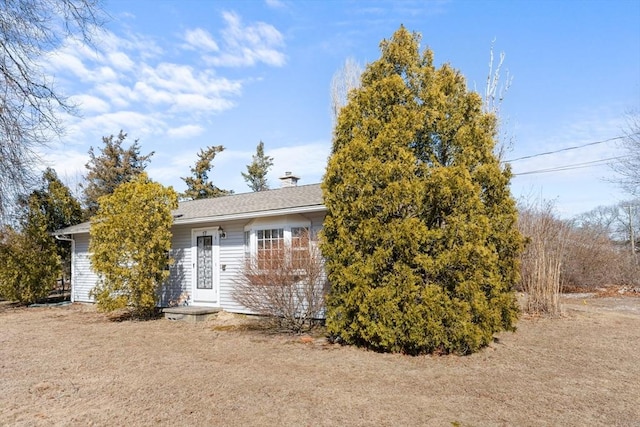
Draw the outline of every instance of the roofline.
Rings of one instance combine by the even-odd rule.
[[[291,214],[297,214],[326,211],[326,207],[323,205],[312,205],[308,206],[289,208],[273,209],[267,210],[233,214],[208,216],[202,217],[191,218],[183,220],[175,219],[173,225],[184,225],[208,222],[237,220],[244,219],[252,219],[258,217],[266,216],[270,217]]]
[[[289,208],[274,209],[241,213],[222,215],[207,216],[191,218],[182,220],[179,218],[174,219],[172,225],[185,225],[221,221],[228,221],[246,219],[253,219],[257,217],[268,217],[292,214],[299,214],[326,211],[326,207],[323,205],[313,205]],[[90,223],[89,226],[86,230],[81,230],[71,233],[61,233],[56,235],[63,236],[85,234],[90,232]]]

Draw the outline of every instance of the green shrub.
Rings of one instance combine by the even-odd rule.
[[[0,297],[11,301],[15,301],[26,304],[33,303],[46,297],[54,288],[61,271],[60,257],[57,255],[55,241],[40,227],[20,233],[7,227],[0,235],[0,282]]]
[[[138,317],[148,317],[154,314],[158,300],[158,288],[167,279],[169,272],[166,266],[170,261],[167,256],[170,249],[172,217],[171,210],[177,208],[177,195],[172,188],[167,188],[150,180],[144,172],[130,182],[123,183],[110,195],[100,197],[98,213],[92,218],[90,247],[92,267],[100,277],[100,283],[90,292],[97,302],[99,310],[107,311],[128,308]]]

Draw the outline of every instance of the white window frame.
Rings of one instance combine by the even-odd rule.
[[[258,231],[264,230],[283,229],[284,244],[291,246],[292,242],[292,229],[301,228],[306,228],[310,234],[312,231],[312,225],[310,220],[302,219],[294,219],[268,220],[263,219],[259,220],[255,220],[245,226],[244,230],[245,232],[245,260],[250,259],[255,259],[258,253],[258,239],[257,235]]]

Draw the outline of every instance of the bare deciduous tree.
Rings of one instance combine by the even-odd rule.
[[[76,37],[88,43],[92,29],[100,24],[99,11],[99,0],[5,0],[0,3],[0,220],[6,221],[16,195],[25,192],[34,178],[35,166],[39,161],[36,151],[45,145],[54,136],[61,134],[62,128],[58,112],[74,113],[74,108],[54,85],[53,77],[47,75],[41,64],[43,56],[60,45],[66,37]]]
[[[507,70],[504,80],[501,75],[502,68],[506,57],[505,53],[501,51],[497,64],[495,63],[494,50],[493,46],[495,41],[491,44],[490,53],[489,68],[484,96],[484,111],[494,114],[498,122],[498,144],[496,144],[496,154],[502,159],[505,153],[511,149],[513,144],[513,138],[504,129],[505,121],[501,114],[501,106],[505,96],[512,84],[513,78]]]
[[[347,104],[349,92],[353,89],[360,87],[360,78],[363,71],[362,66],[353,58],[350,57],[345,60],[344,66],[334,73],[331,83],[330,91],[331,99],[331,111],[334,124],[336,121],[341,108]]]
[[[236,283],[234,298],[242,305],[258,314],[268,316],[281,328],[291,331],[300,332],[311,329],[325,309],[325,296],[328,287],[321,253],[315,242],[305,233],[292,241],[266,251],[259,251],[257,255],[246,260],[244,267]]]
[[[628,115],[628,123],[625,137],[622,141],[622,147],[625,154],[620,160],[613,165],[614,169],[619,175],[619,182],[623,188],[633,196],[640,197],[640,111],[636,111]]]
[[[606,232],[599,228],[586,225],[579,226],[574,223],[570,229],[566,243],[564,260],[561,271],[561,282],[563,290],[571,289],[576,290],[586,290],[613,285],[638,285],[640,281],[640,272],[633,256],[628,252],[627,248],[612,240]]]

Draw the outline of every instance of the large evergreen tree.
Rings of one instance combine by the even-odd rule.
[[[247,173],[242,172],[241,174],[248,185],[254,192],[264,191],[269,189],[269,186],[266,177],[270,169],[273,165],[273,158],[264,154],[264,144],[261,140],[256,148],[256,154],[252,156],[252,163],[246,166],[247,170]]]
[[[68,188],[62,183],[53,169],[47,168],[43,174],[41,186],[29,195],[19,199],[19,207],[20,216],[17,229],[6,227],[0,231],[0,293],[6,298],[27,303],[46,297],[55,286],[61,272],[63,273],[63,281],[70,277],[71,242],[55,240],[51,234],[54,231],[80,222],[82,218],[82,211],[79,203],[71,194]]]
[[[148,164],[154,152],[144,155],[139,152],[141,148],[137,140],[127,148],[122,147],[128,135],[121,130],[117,136],[112,135],[102,138],[104,145],[98,154],[94,151],[94,146],[89,149],[90,160],[85,166],[89,171],[85,178],[86,182],[83,186],[84,194],[84,202],[87,209],[88,216],[94,215],[98,209],[98,199],[105,195],[112,194],[116,187],[125,182],[129,182],[143,172]]]
[[[209,179],[208,174],[213,167],[212,163],[216,155],[224,150],[223,145],[211,146],[204,150],[202,148],[198,154],[198,160],[195,165],[191,170],[192,176],[180,178],[187,184],[187,189],[181,196],[188,200],[193,200],[216,197],[227,195],[232,193],[232,191],[221,189],[213,184]]]
[[[340,112],[334,135],[333,147],[322,186],[327,213],[324,226],[322,248],[332,289],[328,298],[327,324],[330,335],[342,342],[366,346],[377,350],[409,353],[442,352],[469,353],[487,345],[496,331],[513,329],[519,312],[513,288],[518,278],[518,259],[522,240],[515,226],[517,209],[509,191],[510,169],[502,167],[494,154],[496,117],[483,111],[481,96],[468,90],[463,76],[448,65],[435,68],[431,50],[419,51],[419,36],[401,27],[390,39],[381,42],[381,58],[368,65],[362,76],[362,85],[352,93],[348,103]]]
[[[101,198],[98,211],[92,222],[89,252],[92,267],[100,277],[100,283],[92,292],[96,299],[99,309],[107,311],[129,307],[135,316],[146,317],[153,314],[158,300],[159,287],[169,275],[167,266],[170,261],[167,256],[171,242],[171,226],[173,222],[171,210],[177,208],[177,195],[171,187],[167,188],[150,180],[144,172],[131,181],[124,183],[111,194]]]
[[[30,210],[25,222],[19,231],[7,226],[0,229],[0,262],[2,266],[0,270],[0,297],[6,299],[23,303],[32,303],[44,298],[53,290],[60,273],[60,258],[57,253],[54,239],[46,230],[45,216],[37,210]]]
[[[83,218],[83,214],[81,206],[77,199],[73,195],[69,189],[59,178],[55,170],[48,168],[43,172],[41,187],[33,191],[30,196],[28,204],[29,208],[38,210],[44,216],[44,220],[46,224],[46,231],[50,233],[63,228],[80,223]],[[61,259],[63,270],[63,284],[70,279],[71,271],[71,242],[62,240],[56,240],[56,244],[57,252]]]

